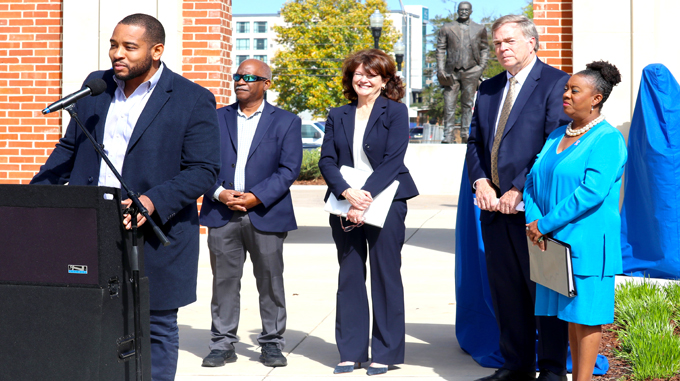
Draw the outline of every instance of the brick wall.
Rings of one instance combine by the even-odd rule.
[[[209,89],[215,95],[218,108],[228,104],[232,89],[231,74],[231,53],[233,45],[232,37],[231,0],[183,0],[183,33],[182,68],[183,76]],[[208,229],[201,226],[201,233],[206,234]],[[202,202],[202,197],[198,201],[200,210]]]
[[[218,107],[227,105],[231,94],[231,61],[232,39],[231,0],[184,0],[182,13],[183,19],[183,31],[182,72],[185,77],[211,90],[215,96]]]
[[[10,2],[0,2],[0,183],[27,183],[45,160],[51,151],[60,135],[61,118],[59,113],[45,117],[39,112],[48,104],[58,99],[61,94],[62,0],[17,0]]]
[[[573,56],[572,47],[573,43],[572,18],[572,0],[533,0],[534,16],[534,23],[536,24],[540,38],[540,42],[538,56],[545,62],[570,74],[573,74]]]

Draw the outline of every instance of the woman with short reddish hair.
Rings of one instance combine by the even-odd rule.
[[[385,373],[390,365],[403,363],[405,342],[404,294],[400,271],[401,263],[401,251],[405,238],[406,200],[418,195],[418,191],[403,161],[409,140],[408,109],[400,101],[405,91],[401,79],[397,77],[395,63],[391,57],[376,48],[355,52],[346,59],[343,65],[343,92],[350,104],[330,110],[326,124],[319,167],[328,187],[326,200],[332,192],[337,199],[347,199],[352,204],[346,219],[331,214],[330,223],[338,254],[339,270],[336,316],[336,339],[341,361],[335,368],[334,373],[353,372],[356,363],[367,362],[369,357],[369,338],[371,338],[371,363],[366,373],[373,375]],[[399,185],[382,228],[364,224],[364,213],[375,197],[396,180]],[[339,172],[342,165],[371,173],[361,189],[352,188]],[[369,335],[369,308],[365,282],[367,256],[370,260],[373,315],[373,334]]]

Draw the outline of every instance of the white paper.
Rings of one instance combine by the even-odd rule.
[[[369,207],[363,212],[364,223],[382,228],[399,185],[399,181],[395,180],[378,195],[372,195],[373,200]],[[343,166],[339,169],[343,177],[352,188],[360,189],[369,177],[372,172],[362,171],[347,166]],[[348,200],[339,200],[331,193],[325,205],[324,210],[330,213],[346,217],[351,205]]]

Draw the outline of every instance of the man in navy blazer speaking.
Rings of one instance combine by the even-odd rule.
[[[562,97],[569,75],[537,60],[538,34],[533,23],[524,16],[509,15],[499,18],[492,26],[494,48],[499,62],[506,71],[482,83],[479,89],[472,122],[466,157],[470,182],[474,187],[478,204],[481,210],[480,220],[485,251],[488,276],[494,311],[500,332],[500,349],[505,361],[503,367],[494,374],[479,380],[486,381],[518,381],[536,379],[536,360],[535,341],[537,328],[539,333],[538,356],[539,380],[550,381],[566,380],[567,325],[555,317],[534,317],[535,284],[530,280],[529,261],[524,212],[516,209],[521,201],[526,177],[549,134],[556,128],[569,122],[562,108]]]
[[[86,97],[77,102],[76,108],[80,119],[104,150],[129,187],[140,194],[140,200],[172,244],[166,247],[161,244],[140,214],[138,220],[144,236],[144,273],[149,277],[152,378],[156,380],[174,380],[179,344],[177,309],[195,301],[199,250],[199,224],[196,200],[214,183],[219,169],[219,135],[214,96],[210,91],[174,73],[161,62],[165,37],[163,26],[157,19],[144,14],[133,14],[118,22],[110,41],[109,55],[113,69],[91,73],[85,83],[96,78],[103,79],[107,85],[106,91],[97,97]],[[72,119],[65,134],[33,180],[31,184],[64,184],[120,187],[119,182]],[[123,189],[124,206],[131,203]],[[123,223],[130,229],[129,214]]]
[[[234,346],[239,340],[237,334],[240,310],[240,284],[246,252],[250,253],[258,290],[262,328],[257,340],[261,347],[260,361],[271,367],[288,365],[281,351],[285,343],[283,336],[286,325],[286,315],[283,276],[283,243],[288,231],[297,229],[289,188],[299,175],[302,157],[301,119],[295,115],[271,105],[264,100],[264,95],[271,82],[271,70],[263,61],[248,59],[241,63],[234,77],[234,90],[239,101],[218,110],[221,139],[221,155],[222,169],[214,186],[205,193],[200,218],[201,224],[208,227],[208,244],[213,275],[213,295],[211,303],[212,320],[210,350],[202,365],[206,367],[222,366],[237,359]]]

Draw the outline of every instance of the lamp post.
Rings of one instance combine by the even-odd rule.
[[[374,40],[374,48],[379,50],[379,40],[381,35],[384,18],[377,8],[374,13],[370,17],[370,24]]]
[[[404,57],[405,50],[405,46],[402,40],[402,38],[401,38],[394,44],[393,48],[397,65],[397,68],[400,75],[401,75],[401,68]]]

